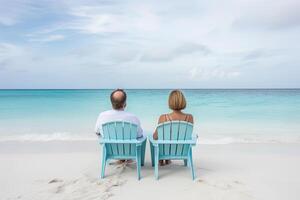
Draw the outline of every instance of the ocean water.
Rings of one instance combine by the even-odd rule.
[[[199,89],[195,90],[183,90],[187,100],[187,108],[183,111],[193,114],[195,122],[194,133],[199,135],[199,143],[217,144],[236,143],[300,143],[300,89]],[[15,140],[89,140],[97,139],[94,133],[94,125],[99,112],[111,109],[109,98],[111,90],[0,90],[0,141]],[[167,101],[170,90],[126,90],[128,95],[127,106],[127,111],[134,113],[140,118],[142,126],[146,133],[152,133],[156,125],[160,114],[169,112]]]

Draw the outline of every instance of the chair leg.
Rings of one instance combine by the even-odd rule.
[[[146,143],[146,141],[148,140],[145,140],[142,145],[142,150],[141,157],[142,155],[141,162],[141,166],[144,166],[145,158]]]
[[[150,141],[151,158],[151,164],[153,168],[155,164],[154,156],[155,158],[154,153],[154,147],[152,143]]]
[[[187,159],[185,159],[184,162],[184,166],[187,166]]]
[[[159,155],[159,149],[158,148],[160,147],[156,146],[155,145],[154,150],[155,156],[154,154],[155,160],[155,177],[157,181],[159,177],[158,176],[158,166],[159,158],[158,153]]]
[[[103,144],[102,157],[102,168],[101,175],[101,179],[103,179],[105,175],[105,170],[107,158],[105,144]]]
[[[136,158],[137,172],[138,180],[140,180],[141,175],[140,177],[141,162],[141,146],[137,146],[136,149]]]
[[[189,162],[189,166],[191,167],[192,179],[194,180],[195,179],[195,175],[193,163],[192,152],[192,148],[190,148],[189,153],[189,160],[188,158]]]

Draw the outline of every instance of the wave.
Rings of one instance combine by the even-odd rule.
[[[97,140],[97,136],[92,134],[91,133],[89,137],[87,134],[74,134],[66,132],[54,132],[56,133],[48,134],[25,134],[21,135],[5,136],[0,137],[0,141],[45,141],[90,141]]]
[[[200,135],[198,138],[198,144],[207,144],[211,145],[224,144],[249,144],[272,143],[276,143],[280,144],[285,143],[300,143],[300,136],[241,136],[243,135],[235,136],[211,136],[209,137]],[[77,134],[65,132],[56,132],[51,134],[26,134],[20,135],[0,136],[0,142],[11,141],[50,141],[95,141],[99,137],[92,133],[88,134]]]
[[[265,143],[270,144],[286,144],[295,143],[300,144],[300,137],[292,137],[294,136],[288,137],[261,137],[257,136],[259,137],[229,137],[209,138],[199,138],[198,141],[199,144],[212,144],[210,145],[219,144],[261,144]]]

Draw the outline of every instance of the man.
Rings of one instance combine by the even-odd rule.
[[[103,134],[102,128],[102,124],[113,121],[124,121],[132,123],[137,125],[138,127],[138,138],[143,136],[143,131],[141,127],[139,119],[133,114],[132,114],[128,112],[124,111],[126,106],[126,100],[127,96],[124,90],[120,89],[116,89],[111,93],[110,98],[112,106],[113,109],[111,110],[106,111],[99,114],[96,124],[95,129],[96,134],[100,136]]]

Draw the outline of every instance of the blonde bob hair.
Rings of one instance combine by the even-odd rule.
[[[170,109],[179,111],[185,109],[186,107],[186,100],[183,94],[180,90],[172,90],[174,91],[170,91],[172,92],[170,93],[168,102],[169,106]]]

